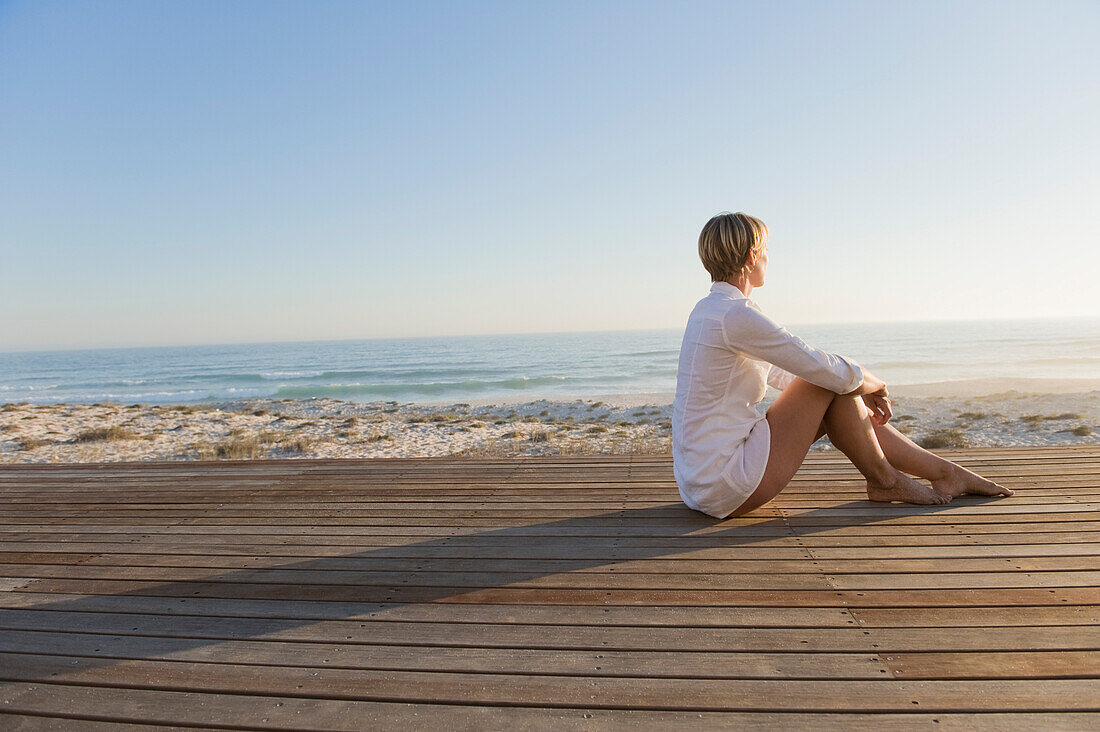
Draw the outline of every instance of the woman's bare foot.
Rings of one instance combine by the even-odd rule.
[[[899,471],[895,471],[892,482],[888,483],[878,483],[867,480],[867,491],[868,499],[872,501],[883,502],[895,501],[920,505],[941,505],[950,502],[952,496],[935,491]]]
[[[989,496],[1013,496],[1014,491],[982,477],[960,466],[953,465],[945,477],[931,481],[932,486],[935,491],[951,498],[966,494]]]

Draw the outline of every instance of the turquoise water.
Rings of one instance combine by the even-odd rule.
[[[351,401],[431,402],[504,397],[582,397],[590,395],[673,392],[682,330],[666,330],[399,339],[10,353],[0,353],[0,402],[56,403],[61,402],[179,403],[258,397],[301,399],[325,397]],[[942,382],[991,377],[1038,378],[1100,378],[1100,319],[1045,320],[802,326],[789,329],[817,347],[854,358],[893,385]]]

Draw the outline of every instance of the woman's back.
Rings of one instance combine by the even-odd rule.
[[[706,512],[707,496],[717,488],[721,493],[733,478],[722,474],[757,424],[765,418],[754,407],[764,396],[769,365],[731,348],[724,334],[726,321],[737,318],[731,310],[744,307],[747,301],[735,287],[724,282],[713,283],[709,295],[698,302],[689,316],[679,358],[672,424],[674,474],[682,496],[688,505]],[[753,476],[740,476],[738,482],[750,480]]]

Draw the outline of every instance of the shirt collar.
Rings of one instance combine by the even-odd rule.
[[[710,293],[719,292],[733,298],[743,298],[747,297],[735,286],[725,281],[719,281],[713,283],[710,289]]]

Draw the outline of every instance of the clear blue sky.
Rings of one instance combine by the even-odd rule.
[[[694,249],[701,224],[719,210],[742,210],[764,218],[771,229],[769,283],[753,296],[767,312],[785,323],[1042,316],[1100,315],[1100,182],[1100,2],[645,3],[55,2],[0,2],[0,350],[40,348],[679,327],[710,284]]]

